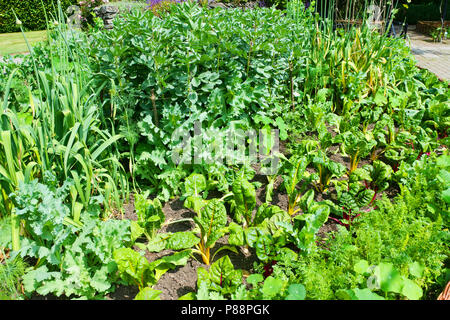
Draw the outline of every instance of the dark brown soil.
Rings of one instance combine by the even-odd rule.
[[[195,256],[195,259],[190,259],[186,265],[166,272],[158,281],[158,282],[153,288],[161,291],[160,299],[165,300],[175,300],[184,295],[190,292],[196,292],[197,288],[197,270],[200,266],[206,269],[210,268],[202,262],[200,256]],[[254,251],[250,250],[250,255],[247,256],[240,252],[237,254],[227,250],[223,250],[216,255],[214,259],[216,260],[227,254],[232,262],[236,269],[242,269],[245,275],[252,273],[253,262],[257,261]],[[194,212],[184,207],[183,202],[179,199],[175,199],[168,202],[164,205],[163,210],[166,218],[166,222],[172,222],[180,219],[191,218],[195,216]],[[108,295],[106,298],[116,300],[124,300],[133,299],[138,292],[137,287],[119,286],[115,292]],[[159,230],[160,233],[187,231],[194,229],[194,223],[189,221],[184,221],[165,226]],[[145,251],[145,257],[151,262],[174,253],[172,250],[163,250],[157,253]],[[137,218],[134,208],[133,198],[131,198],[129,203],[124,206],[124,219],[136,220]],[[218,240],[212,252],[228,244],[227,236]],[[137,246],[133,246],[135,250],[140,250]]]

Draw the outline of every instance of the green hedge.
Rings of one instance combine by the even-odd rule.
[[[440,21],[441,17],[440,8],[440,2],[436,3],[430,2],[431,3],[419,4],[409,4],[407,9],[400,7],[400,10],[395,19],[395,20],[402,21],[406,18],[407,24],[415,24],[419,21]],[[450,1],[447,7],[446,20],[450,20]]]
[[[16,32],[21,30],[16,24],[16,19],[13,12],[14,11],[22,23],[25,30],[30,31],[46,29],[46,23],[44,9],[45,8],[48,16],[55,16],[55,8],[57,8],[58,0],[0,0],[0,33]],[[78,0],[61,0],[61,4],[64,11],[65,11],[67,7],[78,2]]]

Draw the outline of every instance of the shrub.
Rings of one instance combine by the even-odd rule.
[[[399,11],[395,18],[396,20],[401,21],[405,19],[408,24],[415,24],[419,21],[440,21],[441,19],[440,2],[434,2],[415,4],[409,4],[407,8],[399,5]],[[450,6],[447,6],[446,20],[450,19]]]
[[[58,7],[58,0],[9,0],[0,2],[0,33],[16,32],[20,31],[19,27],[16,23],[16,18],[13,14],[15,13],[25,29],[29,31],[42,30],[46,29],[46,13],[49,19],[56,11]],[[64,12],[69,6],[78,2],[77,0],[60,0],[62,9]]]

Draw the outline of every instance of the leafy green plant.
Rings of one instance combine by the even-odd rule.
[[[137,218],[137,223],[142,230],[146,237],[150,240],[155,238],[156,234],[161,227],[165,221],[165,216],[163,211],[161,202],[157,199],[152,200],[148,199],[149,192],[145,192],[144,194],[135,194],[135,207]]]
[[[364,177],[363,177],[366,188],[371,188],[374,192],[373,197],[369,205],[373,202],[377,195],[377,193],[386,190],[389,186],[389,181],[393,172],[391,167],[381,161],[377,160],[370,165],[366,165],[361,168],[366,172],[363,173]]]
[[[383,292],[386,298],[390,295],[395,294],[406,297],[411,300],[417,300],[421,298],[423,294],[423,292],[419,285],[414,281],[405,276],[402,276],[398,270],[390,263],[383,262],[378,265],[370,267],[366,260],[359,260],[355,266],[355,271],[360,274],[368,277],[367,284],[371,288],[343,290],[339,290],[336,294],[338,298],[348,300],[383,300],[383,297],[375,293],[374,291],[379,291]],[[412,269],[419,278],[421,276],[420,267],[418,268]],[[414,268],[418,264],[410,264]]]
[[[285,174],[282,175],[283,180],[283,184],[285,188],[288,195],[288,214],[292,216],[300,210],[300,208],[296,209],[301,201],[302,197],[310,198],[310,193],[305,194],[306,189],[309,183],[313,178],[313,176],[308,174],[306,170],[309,162],[307,157],[293,157],[286,164]],[[301,185],[299,189],[297,189],[297,185]]]
[[[372,149],[376,145],[376,141],[367,139],[365,135],[359,130],[352,130],[346,132],[341,135],[342,141],[342,149],[350,158],[350,167],[348,171],[349,175],[355,170],[356,170],[361,159],[367,156]]]
[[[284,223],[282,225],[285,230],[289,235],[292,242],[301,250],[306,253],[312,250],[312,248],[315,244],[315,239],[316,235],[319,230],[324,224],[328,219],[330,213],[330,209],[327,205],[321,204],[313,204],[306,213],[299,215],[295,217],[293,225]]]
[[[138,293],[134,299],[135,300],[160,300],[160,299],[159,295],[163,292],[162,291],[153,289],[148,287],[146,287]]]
[[[294,283],[290,284],[288,280],[278,278],[270,276],[264,278],[263,275],[255,273],[251,275],[247,278],[246,282],[252,285],[252,288],[248,294],[251,298],[256,300],[260,299],[267,300],[304,300],[306,296],[306,292],[305,288],[302,284],[298,284]]]
[[[430,32],[430,36],[431,36],[434,42],[439,41],[439,42],[442,41],[443,35],[443,29],[440,27],[438,27]]]
[[[438,132],[438,139],[447,137],[448,133],[448,129],[450,122],[450,114],[447,107],[448,100],[447,96],[443,94],[439,94],[430,101],[429,106],[426,110],[424,117],[424,125],[431,127]]]
[[[88,211],[82,213],[79,223],[75,223],[70,217],[70,210],[63,200],[67,197],[68,185],[53,190],[35,180],[28,184],[23,184],[16,193],[12,195],[17,216],[24,221],[25,231],[29,237],[21,238],[21,250],[12,252],[16,256],[37,258],[37,264],[23,276],[24,289],[27,293],[36,292],[43,295],[50,294],[90,298],[109,292],[113,289],[112,285],[117,279],[115,275],[117,268],[113,262],[113,251],[125,244],[130,242],[130,223],[126,220],[113,220],[103,221],[99,219],[100,203],[98,198],[92,198],[97,201],[91,203]]]
[[[242,177],[238,177],[240,178],[235,179],[232,186],[232,190],[234,199],[234,206],[235,218],[239,223],[243,223],[244,228],[252,225],[252,221],[253,211],[256,205],[256,192],[255,188],[249,181]]]
[[[242,270],[236,270],[233,265],[228,255],[226,255],[219,259],[210,266],[209,271],[201,267],[197,268],[197,286],[199,289],[199,293],[197,293],[197,297],[201,293],[200,289],[208,288],[210,290],[218,292],[223,295],[229,295],[233,293],[242,283]]]
[[[397,181],[403,186],[402,191],[407,190],[411,193],[412,198],[416,197],[418,202],[426,202],[427,204],[424,213],[434,220],[439,220],[441,217],[447,226],[449,223],[449,217],[446,211],[448,206],[449,201],[448,197],[449,189],[448,177],[450,172],[449,163],[450,163],[448,154],[437,156],[434,152],[429,155],[423,157],[412,164],[403,163],[393,177]]]
[[[375,197],[375,191],[364,187],[360,184],[356,182],[352,182],[347,185],[347,191],[338,191],[338,195],[337,204],[327,200],[323,202],[330,206],[331,212],[339,217],[345,221],[343,223],[338,219],[331,217],[329,218],[349,228],[352,224],[353,220],[358,217],[366,211],[369,211],[361,209],[371,204]]]
[[[156,284],[156,278],[154,272],[150,264],[147,259],[137,252],[132,249],[128,248],[119,248],[113,252],[113,256],[114,260],[117,265],[118,271],[120,276],[125,282],[129,284],[133,284],[138,286],[139,290],[141,290],[150,285],[150,286]]]
[[[312,154],[312,162],[316,170],[317,177],[316,180],[318,180],[315,187],[318,191],[322,193],[327,191],[329,187],[331,181],[333,177],[340,178],[345,172],[345,167],[340,163],[333,161],[321,150],[317,151],[319,152]]]
[[[253,218],[250,226],[243,226],[232,222],[227,226],[226,230],[229,234],[228,243],[234,246],[241,246],[241,249],[245,255],[250,254],[249,247],[254,248],[259,259],[266,261],[270,260],[286,242],[283,239],[283,234],[280,234],[280,227],[276,223],[283,221],[290,221],[290,218],[288,214],[277,206],[266,204],[259,206]]]
[[[19,256],[14,259],[9,259],[5,258],[0,260],[0,300],[18,300],[23,299],[23,294],[21,286],[21,279],[25,273],[27,265]],[[0,256],[6,256],[5,252],[0,247]]]
[[[154,261],[151,263],[140,253],[130,248],[119,248],[113,252],[114,261],[117,265],[119,275],[128,285],[137,285],[139,289],[139,293],[136,295],[135,300],[158,300],[161,291],[151,288],[166,271],[173,269],[179,266],[183,266],[187,263],[189,255],[188,251],[181,252],[170,255]]]

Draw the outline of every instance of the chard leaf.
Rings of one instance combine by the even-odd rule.
[[[148,251],[153,252],[159,252],[163,250],[166,246],[166,241],[169,236],[166,234],[156,234],[156,236],[150,239],[149,240],[146,247]]]
[[[131,241],[133,244],[136,240],[142,236],[145,230],[145,229],[140,226],[136,221],[131,221],[130,224],[131,237]]]
[[[246,221],[247,225],[250,225],[252,216],[252,212],[256,205],[256,191],[254,186],[249,181],[242,177],[238,177],[233,183],[232,187],[232,191],[234,196],[235,206],[235,212],[238,217],[244,217]]]
[[[297,216],[294,218],[297,226],[297,220],[299,226],[303,226],[296,237],[294,235],[298,247],[303,250],[309,251],[311,247],[315,242],[315,235],[327,220],[330,212],[330,206],[323,204],[319,205],[315,205],[310,211],[310,213]]]
[[[244,229],[239,225],[233,222],[228,226],[229,231],[229,235],[228,242],[230,245],[241,246],[245,244],[245,242]]]
[[[272,236],[268,234],[266,234],[259,237],[258,238],[255,244],[256,253],[259,260],[263,261],[264,262],[268,261],[271,256],[273,255],[274,245],[274,240]]]
[[[284,213],[284,211],[280,208],[279,207],[274,205],[270,205],[266,203],[265,203],[260,206],[259,206],[254,218],[253,223],[254,227],[262,223],[265,219],[270,218],[276,214],[279,213]]]
[[[187,177],[184,184],[185,190],[185,196],[190,196],[199,197],[201,193],[202,192],[206,189],[206,185],[207,185],[205,177],[201,174],[198,174],[194,173]]]
[[[192,232],[176,232],[171,235],[166,241],[166,246],[165,244],[166,249],[178,250],[190,248],[199,243],[200,239]]]
[[[224,256],[212,264],[209,271],[209,278],[211,282],[211,288],[216,291],[220,292],[224,294],[231,293],[242,283],[242,270],[235,270],[235,269],[228,255]]]
[[[246,242],[250,247],[254,248],[257,240],[260,234],[262,234],[262,232],[260,228],[258,227],[249,227],[251,228],[244,229],[245,238]]]
[[[223,235],[223,228],[225,227],[227,220],[226,210],[224,204],[220,201],[216,199],[209,200],[207,205],[201,209],[199,217],[194,217],[194,220],[201,229],[201,238],[204,239],[205,244],[208,248],[212,247],[215,242]]]
[[[208,201],[203,199],[200,197],[192,196],[188,196],[190,197],[187,197],[184,203],[184,206],[187,208],[192,210],[198,214],[202,208],[206,205]]]

